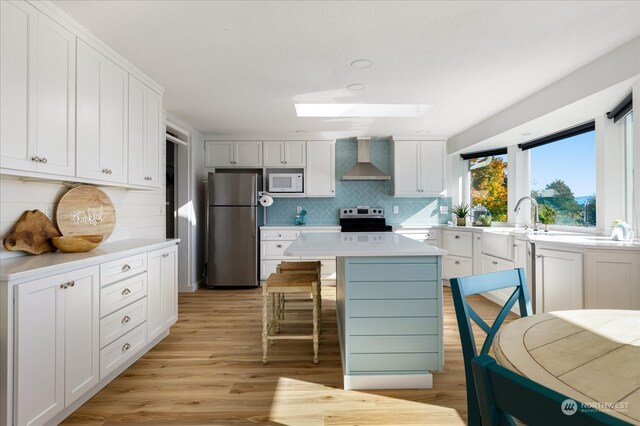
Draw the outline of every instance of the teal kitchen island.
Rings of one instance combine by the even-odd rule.
[[[447,251],[390,232],[372,233],[303,233],[283,252],[289,256],[337,256],[336,299],[336,311],[345,389],[412,389],[433,387],[432,372],[443,369],[442,257]]]

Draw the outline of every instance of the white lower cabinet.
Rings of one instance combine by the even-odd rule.
[[[15,371],[16,379],[15,424],[22,425],[46,424],[57,414],[96,384],[99,379],[98,363],[99,345],[99,280],[98,267],[95,266],[49,277],[22,284],[18,287],[15,304],[17,317],[15,341],[17,361]]]
[[[482,272],[484,273],[499,272],[514,269],[515,265],[513,261],[503,259],[485,254],[482,254]],[[512,294],[514,288],[510,288],[506,289],[502,289],[489,292],[482,294],[491,299],[500,304],[504,304]]]
[[[147,325],[148,333],[148,339],[151,340],[155,338],[177,321],[177,249],[175,246],[170,248],[153,251],[148,254],[148,294],[147,298],[148,306],[148,321]]]
[[[443,248],[448,251],[448,255],[444,257],[443,266],[443,278],[446,279],[471,275],[478,272],[474,270],[474,256],[479,246],[474,240],[476,233],[468,230],[445,229],[442,233]],[[483,241],[479,240],[480,244]]]
[[[626,252],[610,250],[602,251],[590,251],[587,254],[585,281],[585,309],[617,309],[636,310],[640,309],[640,255],[636,252]]]
[[[80,403],[86,400],[113,379],[115,374],[137,359],[177,321],[177,246],[170,246],[148,252],[143,248],[125,257],[110,256],[111,260],[90,266],[29,281],[5,281],[0,286],[7,291],[0,294],[0,324],[4,327],[0,333],[0,371],[8,373],[0,375],[1,389],[13,389],[13,394],[0,391],[0,424],[15,425],[38,425],[59,423]],[[37,276],[45,275],[40,270]]]
[[[583,300],[583,254],[579,252],[574,252],[555,250],[538,247],[535,258],[537,312],[547,312],[561,310],[581,309],[584,307]]]

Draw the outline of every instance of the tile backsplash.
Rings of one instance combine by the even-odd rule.
[[[448,206],[450,211],[451,197],[392,197],[392,181],[343,181],[339,179],[357,162],[357,142],[353,139],[338,139],[336,143],[336,164],[335,168],[336,178],[336,196],[332,198],[277,198],[272,206],[266,209],[267,225],[293,225],[296,212],[296,208],[300,206],[307,211],[307,225],[339,225],[339,208],[363,205],[385,208],[388,224],[418,225],[433,224],[446,224],[452,215],[439,213],[440,206]],[[371,139],[371,161],[385,173],[391,173],[391,150],[390,141],[385,138]],[[393,214],[393,206],[398,206],[398,214]]]

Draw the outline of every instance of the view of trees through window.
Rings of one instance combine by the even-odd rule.
[[[541,223],[571,226],[587,226],[592,227],[596,225],[595,166],[595,131],[586,133],[530,149],[531,175],[531,196],[536,199],[539,205],[539,215]]]
[[[471,179],[471,196],[472,208],[481,205],[488,209],[491,214],[494,221],[503,222],[507,222],[507,154],[490,157],[486,157],[469,160]]]

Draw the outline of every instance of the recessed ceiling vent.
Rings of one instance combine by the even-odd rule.
[[[390,180],[390,176],[387,175],[370,162],[370,138],[358,138],[357,142],[358,144],[358,152],[357,150],[358,159],[356,164],[343,175],[342,180],[349,181],[362,181],[385,180]]]

